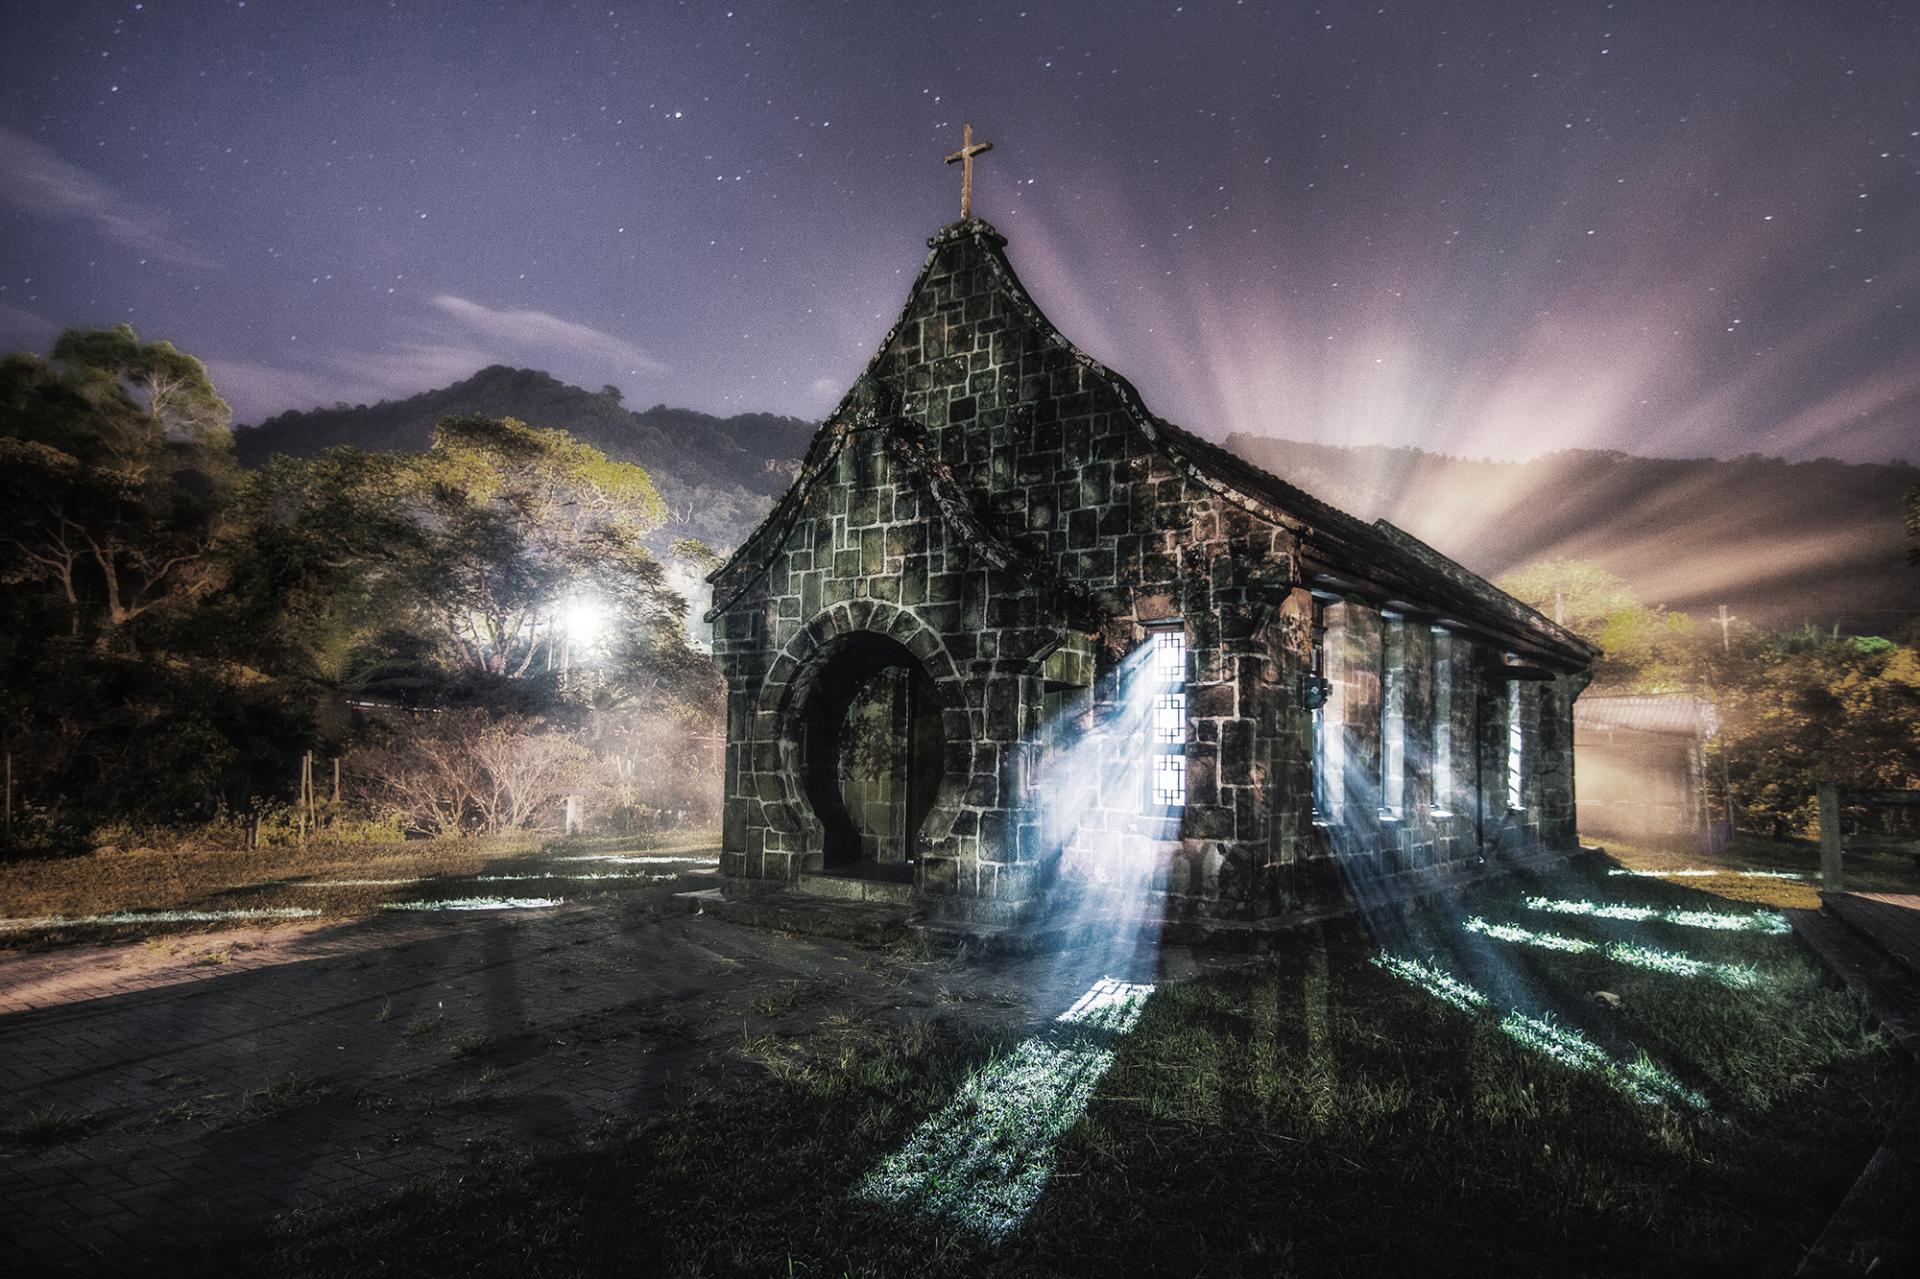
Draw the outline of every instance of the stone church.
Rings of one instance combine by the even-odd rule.
[[[995,924],[1046,919],[1087,884],[1144,867],[1153,909],[1257,921],[1387,877],[1428,875],[1499,854],[1575,844],[1572,709],[1596,650],[1391,523],[1365,523],[1152,414],[1129,382],[1072,346],[1027,296],[992,225],[968,216],[936,233],[900,316],[866,369],[815,435],[794,485],[732,558],[712,574],[714,649],[728,688],[722,873],[729,898],[777,892],[909,902],[927,916]]]

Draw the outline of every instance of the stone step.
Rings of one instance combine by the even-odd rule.
[[[846,901],[871,902],[910,905],[913,899],[912,883],[907,879],[884,878],[860,873],[807,872],[799,877],[797,889],[803,895]]]
[[[1871,1015],[1881,1023],[1910,1056],[1920,1057],[1920,991],[1911,974],[1880,948],[1828,910],[1789,909],[1785,912],[1797,935],[1826,962],[1833,974],[1861,995]]]
[[[897,904],[810,897],[787,890],[752,897],[730,898],[719,888],[674,894],[674,902],[690,914],[713,916],[738,924],[848,941],[863,945],[886,945],[907,936],[910,909]]]

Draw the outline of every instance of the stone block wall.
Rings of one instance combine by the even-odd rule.
[[[1082,855],[1160,858],[1171,896],[1198,911],[1260,916],[1324,894],[1332,880],[1327,815],[1313,812],[1314,735],[1301,691],[1312,657],[1314,604],[1298,570],[1301,528],[1198,471],[1162,445],[1130,385],[1071,348],[1037,311],[1005,262],[998,234],[977,221],[943,230],[883,348],[817,437],[796,484],[752,541],[715,576],[715,653],[729,687],[724,870],[731,892],[775,887],[821,865],[822,832],[799,779],[804,717],[821,679],[857,654],[915,664],[940,703],[945,767],[934,806],[908,846],[922,899],[980,918],[1013,918],[1045,909],[1048,884],[1074,864],[1044,820],[1049,762],[1116,708],[1115,670],[1156,626],[1180,626],[1187,642],[1187,803],[1174,820],[1146,811],[1144,783],[1114,759],[1097,798],[1076,814]],[[1376,608],[1351,599],[1325,608],[1343,803],[1345,850],[1384,874],[1423,869],[1474,853],[1506,745],[1482,650],[1453,636],[1450,726],[1457,799],[1450,818],[1432,814],[1433,639],[1425,622],[1393,622],[1404,795],[1390,821],[1380,815],[1383,620]],[[1559,810],[1544,802],[1531,821],[1558,831]]]
[[[1085,821],[1089,830],[1161,849],[1181,890],[1230,910],[1266,910],[1272,867],[1302,851],[1296,821],[1275,847],[1276,760],[1297,763],[1301,738],[1295,706],[1303,649],[1270,624],[1292,597],[1292,534],[1199,482],[1153,446],[1129,386],[1070,349],[1039,316],[1000,258],[997,233],[977,223],[943,232],[902,318],[868,372],[833,417],[739,590],[717,577],[716,655],[730,685],[725,874],[739,880],[780,881],[818,864],[817,838],[793,779],[795,680],[833,657],[828,640],[877,624],[937,652],[952,674],[929,670],[952,703],[948,779],[918,841],[918,881],[926,894],[1005,904],[1015,914],[1032,899],[1046,848],[1034,812],[1049,711],[1097,709],[1113,696],[1098,683],[1156,624],[1181,624],[1188,647],[1188,805],[1174,824],[1142,814],[1142,788],[1117,784]],[[1080,654],[1063,680],[1049,658],[1061,650]]]

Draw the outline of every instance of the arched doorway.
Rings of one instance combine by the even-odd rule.
[[[945,768],[945,731],[935,685],[917,658],[901,643],[872,631],[848,634],[820,654],[810,686],[796,702],[796,737],[803,790],[822,827],[822,869],[848,869],[860,866],[898,868],[904,874],[914,859],[917,834],[934,803]]]

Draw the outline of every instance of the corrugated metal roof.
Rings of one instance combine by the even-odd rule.
[[[1576,730],[1607,732],[1624,730],[1707,739],[1717,734],[1718,722],[1716,705],[1707,699],[1683,694],[1647,694],[1611,696],[1580,696],[1574,704],[1574,722]]]

